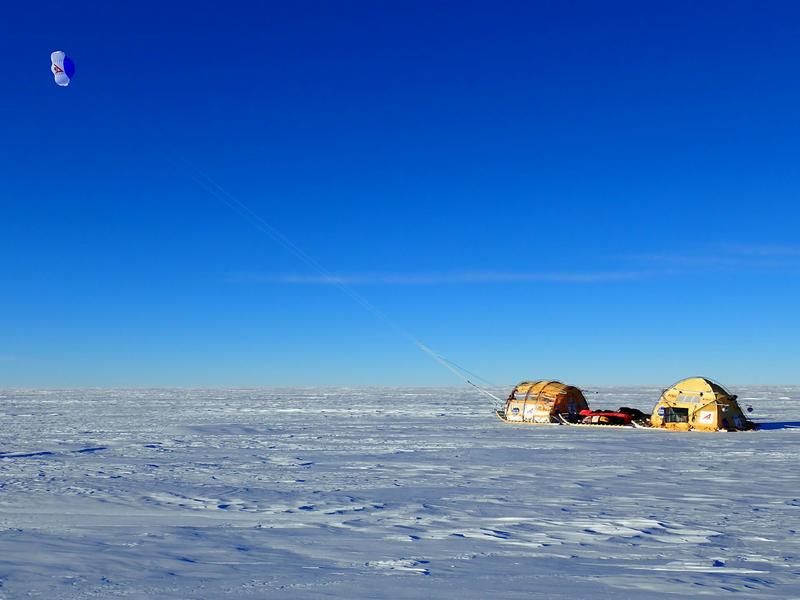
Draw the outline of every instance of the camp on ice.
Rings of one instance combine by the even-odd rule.
[[[496,414],[503,422],[538,425],[547,424],[561,424],[573,426],[623,427],[657,429],[679,431],[743,431],[755,429],[757,425],[747,417],[737,402],[737,396],[730,393],[720,384],[704,377],[691,377],[677,382],[664,390],[649,415],[637,409],[624,407],[613,410],[592,410],[580,388],[552,380],[546,380],[520,383],[513,389],[503,405],[496,410]]]

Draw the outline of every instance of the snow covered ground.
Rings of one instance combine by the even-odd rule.
[[[458,598],[668,598],[712,596],[735,591],[738,598],[800,598],[800,387],[732,388],[766,426],[759,432],[707,434],[635,430],[513,426],[497,421],[480,395],[461,389],[80,390],[0,392],[0,598]],[[654,388],[605,388],[589,398],[593,406],[652,408],[661,390]]]

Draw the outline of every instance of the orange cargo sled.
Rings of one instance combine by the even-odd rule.
[[[588,404],[580,389],[553,380],[543,380],[532,382],[522,382],[514,388],[502,408],[496,411],[497,416],[505,422],[514,423],[538,424],[561,423],[561,417],[573,421],[577,419],[580,411],[588,409]]]

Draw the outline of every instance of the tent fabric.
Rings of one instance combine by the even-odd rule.
[[[651,423],[653,427],[685,431],[693,430],[706,431],[736,431],[754,429],[754,424],[747,419],[736,400],[737,396],[731,394],[721,385],[707,378],[701,377],[692,377],[680,381],[664,390],[651,415]]]
[[[561,414],[575,416],[582,410],[588,409],[588,404],[580,389],[554,380],[524,381],[516,386],[507,399],[504,407],[502,418],[507,421],[525,423],[545,423],[558,422],[557,415]]]

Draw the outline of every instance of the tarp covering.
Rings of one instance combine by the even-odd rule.
[[[503,413],[503,419],[512,422],[545,423],[557,422],[556,414],[575,415],[589,407],[580,389],[557,381],[549,380],[532,381],[526,381],[518,384],[511,393],[506,401]]]

